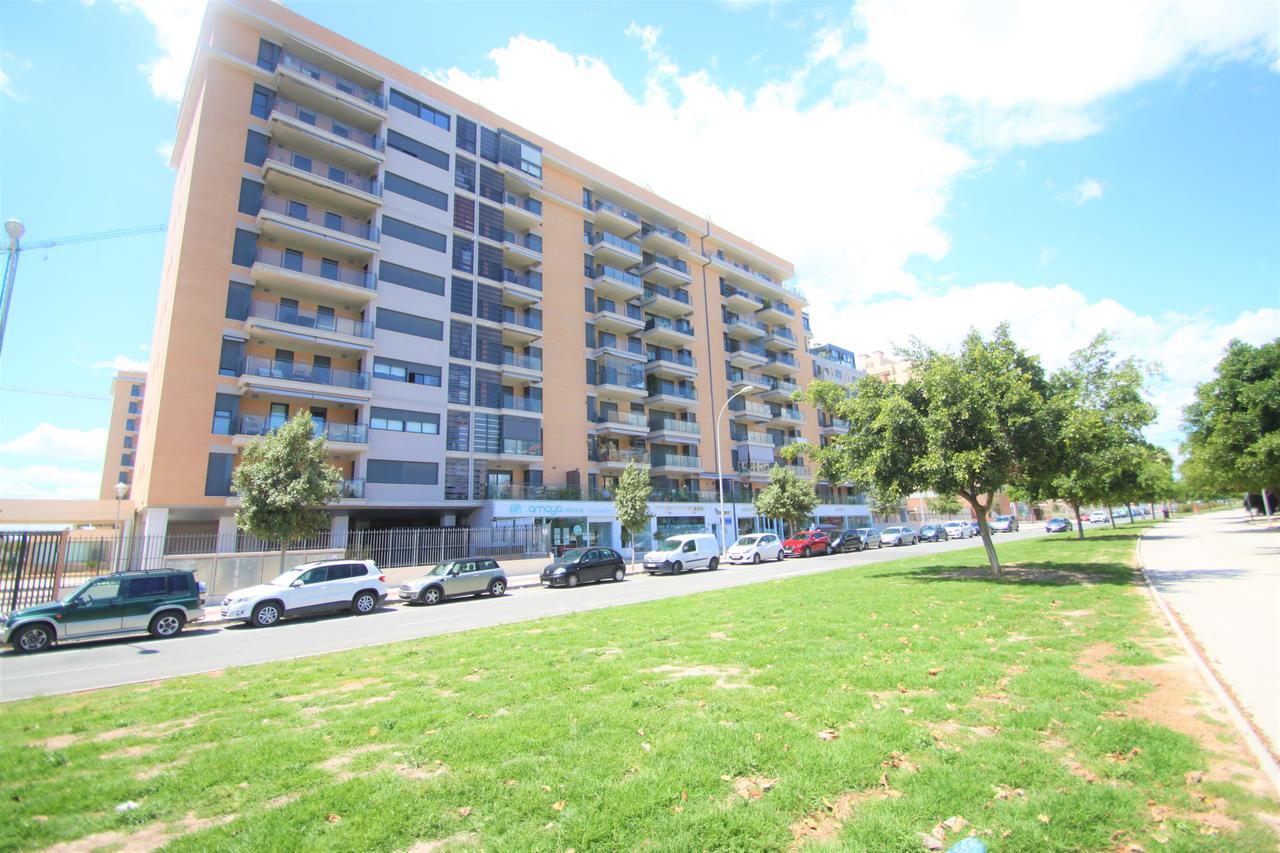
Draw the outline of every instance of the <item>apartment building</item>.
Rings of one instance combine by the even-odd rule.
[[[103,500],[116,500],[116,486],[121,483],[132,486],[139,438],[139,426],[141,422],[147,375],[144,371],[118,371],[112,379],[110,388],[112,402],[99,496]]]
[[[275,3],[258,0],[214,0],[208,6],[180,116],[172,162],[177,174],[133,490],[144,532],[233,530],[231,475],[243,449],[301,410],[310,413],[343,477],[342,498],[333,508],[334,528],[545,523],[557,542],[620,543],[610,497],[618,476],[631,460],[651,465],[656,533],[723,523],[728,534],[758,528],[749,500],[766,482],[778,448],[794,440],[818,440],[819,423],[790,397],[813,373],[803,299],[787,261]],[[848,490],[836,488],[823,516],[862,514]],[[726,519],[717,518],[717,474],[726,484]]]
[[[886,383],[905,384],[910,378],[910,362],[903,359],[895,359],[881,351],[875,351],[871,353],[858,355],[858,360],[866,374],[877,378]]]

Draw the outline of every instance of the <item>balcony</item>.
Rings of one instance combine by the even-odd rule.
[[[541,414],[543,410],[542,398],[523,397],[512,395],[503,395],[498,402],[498,408],[504,411],[519,412],[525,414]]]
[[[528,229],[539,226],[542,222],[542,202],[527,195],[523,195],[507,191],[503,196],[503,213],[504,223]]]
[[[764,300],[763,305],[758,308],[756,315],[760,320],[770,323],[780,324],[789,322],[795,319],[796,311],[783,302]]]
[[[758,390],[764,387],[765,382],[764,378],[755,374],[748,374],[739,369],[730,376],[728,380],[730,394],[735,393],[744,389],[751,389]]]
[[[522,268],[526,268],[542,261],[543,253],[542,238],[536,234],[516,232],[507,229],[503,234],[503,247],[504,261]]]
[[[683,411],[696,408],[698,403],[698,397],[694,388],[662,380],[651,379],[648,384],[645,400],[646,405],[666,407]]]
[[[382,202],[382,188],[380,182],[357,172],[276,144],[271,144],[261,168],[265,183],[271,193],[291,198],[315,202],[324,207],[355,212],[359,216],[370,218]]]
[[[371,126],[386,120],[386,98],[371,86],[362,85],[293,53],[285,52],[276,67],[274,88],[280,96],[310,105],[322,106],[342,119]]]
[[[503,306],[502,315],[502,322],[503,340],[505,344],[524,346],[542,337],[542,325],[540,317],[532,314],[519,312],[508,306]]]
[[[801,390],[800,386],[794,382],[770,377],[766,379],[765,387],[761,395],[764,400],[773,402],[784,403],[790,402],[793,398],[794,393]]]
[[[598,344],[592,355],[603,363],[619,364],[619,359],[629,367],[642,369],[648,358],[642,345],[616,339],[611,342],[606,339],[602,341],[598,338]]]
[[[774,447],[773,442],[768,433],[757,431],[745,430],[732,437],[732,443],[740,445],[746,445],[764,447]]]
[[[771,353],[765,365],[760,368],[761,372],[768,375],[780,377],[786,377],[794,375],[798,370],[798,363],[794,356],[787,353]]]
[[[288,147],[300,150],[315,150],[334,162],[342,164],[358,171],[373,171],[380,167],[384,160],[385,143],[381,136],[366,131],[319,111],[282,98],[275,98],[268,120],[271,138]]]
[[[374,331],[373,324],[367,321],[337,317],[330,313],[307,313],[277,302],[252,300],[245,328],[256,336],[289,347],[300,342],[323,354],[335,352],[344,356],[353,352],[362,355],[370,351]]]
[[[596,308],[593,321],[597,330],[625,337],[640,331],[644,328],[645,322],[641,308],[632,304],[619,304],[610,299],[597,297],[595,302]]]
[[[262,234],[270,239],[319,254],[350,262],[368,262],[379,249],[377,228],[360,220],[279,196],[265,195],[256,220]]]
[[[498,455],[503,459],[508,459],[514,461],[533,461],[540,460],[543,455],[543,443],[539,441],[503,438],[499,447]]]
[[[504,289],[504,295],[519,303],[530,304],[542,300],[543,277],[542,273],[535,270],[519,271],[505,266],[502,273]]]
[[[678,380],[694,378],[697,374],[696,361],[692,355],[667,352],[658,352],[650,351],[647,356],[647,363],[645,369],[646,375]]]
[[[728,284],[722,278],[720,286],[720,294],[725,300],[725,307],[732,312],[744,315],[750,315],[760,310],[765,301],[759,297]]]
[[[728,351],[728,360],[731,365],[738,368],[748,368],[761,366],[767,363],[768,357],[767,352],[762,345],[748,342],[734,341]]]
[[[732,339],[745,341],[762,339],[767,336],[767,328],[754,320],[739,316],[729,316],[724,319],[725,333]]]
[[[618,470],[626,468],[630,464],[644,465],[649,463],[649,455],[645,450],[626,449],[611,447],[596,447],[591,454],[591,461],[595,461],[601,470]]]
[[[702,465],[700,457],[696,455],[690,455],[666,453],[654,453],[652,464],[652,473],[659,474],[701,473]]]
[[[333,455],[346,455],[366,451],[368,443],[367,426],[363,424],[317,423],[315,434],[326,438],[326,449]],[[271,434],[284,425],[285,420],[265,415],[241,415],[233,429],[232,446],[244,446],[258,441],[261,437]]]
[[[642,399],[646,396],[647,392],[643,370],[639,367],[603,366],[596,369],[596,391],[598,399],[622,402],[629,402]]]
[[[652,344],[668,346],[675,348],[682,348],[689,345],[693,340],[694,330],[691,324],[685,320],[672,320],[665,317],[651,316],[647,318],[642,336],[645,341]]]
[[[639,277],[618,268],[606,265],[596,265],[593,277],[595,294],[625,302],[643,294],[643,282]]]
[[[793,332],[788,328],[784,326],[773,326],[769,331],[764,344],[771,349],[784,350],[794,350],[798,348],[799,344]]]
[[[339,501],[360,500],[364,500],[364,491],[365,481],[362,477],[358,479],[345,479],[340,482],[339,487]]]
[[[504,379],[519,382],[530,383],[542,381],[543,362],[540,357],[518,355],[512,352],[504,352],[500,372]]]
[[[740,478],[755,481],[768,481],[775,463],[759,461],[740,461],[734,465],[734,471]]]
[[[649,441],[653,442],[694,445],[700,443],[700,427],[699,423],[667,418],[656,418],[650,421]]]
[[[622,268],[629,268],[641,262],[642,252],[640,245],[631,241],[603,231],[597,231],[590,245],[593,256],[597,262]]]
[[[805,416],[800,410],[790,407],[773,407],[772,414],[772,421],[784,424],[803,424],[805,421]]]
[[[688,236],[678,230],[669,229],[654,223],[643,223],[641,237],[641,243],[647,248],[668,252],[674,254],[690,251],[690,245]]]
[[[661,314],[673,318],[685,317],[693,312],[688,292],[682,289],[673,289],[645,282],[644,289],[644,294],[639,304],[643,308],[651,312]]]
[[[826,436],[843,435],[849,431],[849,422],[845,420],[836,418],[822,417],[819,422],[820,430],[821,435]]]
[[[709,259],[716,269],[727,275],[732,282],[743,284],[750,291],[763,294],[768,299],[793,299],[803,301],[804,297],[801,291],[793,285],[775,278],[763,272],[752,269],[748,264],[729,259],[723,251],[716,251]]]
[[[661,284],[676,286],[689,285],[693,280],[687,263],[681,259],[644,253],[640,274],[643,279]]]
[[[730,414],[736,421],[762,423],[771,421],[773,417],[772,409],[768,405],[746,400],[740,408],[730,408]]]
[[[651,491],[650,502],[679,503],[715,503],[718,499],[718,492],[714,490],[700,490],[661,488],[656,488]],[[730,493],[727,489],[725,493],[726,500],[730,499]]]
[[[255,284],[289,295],[301,296],[309,301],[323,302],[338,301],[345,303],[365,304],[376,298],[376,276],[371,272],[344,267],[333,261],[305,257],[298,253],[260,246],[257,251],[254,263],[250,269],[250,276]]]
[[[594,208],[595,214],[594,219],[596,225],[624,236],[630,236],[641,230],[642,226],[641,217],[636,213],[624,207],[602,200],[596,200]]]
[[[238,384],[242,391],[254,390],[312,398],[318,386],[329,388],[328,394],[367,401],[370,396],[370,374],[328,367],[310,365],[256,356],[247,356],[242,360],[239,370]]]
[[[644,437],[648,435],[649,425],[647,418],[643,413],[626,411],[612,411],[596,415],[593,421],[595,425],[595,433],[599,435],[609,434],[633,437]]]

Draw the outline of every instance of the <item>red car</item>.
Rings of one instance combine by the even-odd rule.
[[[783,544],[783,555],[788,556],[799,556],[808,557],[818,553],[827,554],[831,552],[831,544],[827,535],[819,530],[810,530],[797,533],[791,538],[786,539]]]

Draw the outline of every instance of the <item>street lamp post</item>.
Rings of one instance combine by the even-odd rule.
[[[122,482],[118,482],[115,487],[116,503],[116,536],[117,540],[115,552],[114,571],[118,573],[120,570],[120,558],[123,547],[123,532],[120,519],[121,503],[129,489],[128,485]]]
[[[719,427],[720,421],[730,402],[738,396],[759,390],[756,386],[748,385],[728,397],[718,412],[715,420],[714,439],[718,492],[718,516],[717,533],[720,553],[724,554],[724,538],[723,534],[724,520],[724,496],[721,453],[719,445],[720,432]]]
[[[10,219],[4,223],[4,228],[9,240],[9,247],[3,286],[3,293],[0,297],[0,351],[3,346],[4,334],[16,278],[16,273],[20,251],[20,240],[26,231],[22,222],[16,219]]]

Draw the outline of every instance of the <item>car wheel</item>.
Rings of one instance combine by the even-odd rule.
[[[807,546],[802,549],[802,557],[807,558],[811,557],[812,552],[810,547]]]
[[[680,561],[676,561],[673,565],[673,574],[681,574],[684,570],[682,563]]]
[[[878,540],[877,548],[882,550],[883,546],[883,541],[881,540],[879,542]]]
[[[762,562],[762,558],[759,552],[758,552],[753,555],[752,562],[753,565],[758,565]]]
[[[576,573],[567,574],[565,581],[567,587],[573,588],[579,585],[579,578]]]
[[[625,578],[625,569],[620,567],[614,570],[613,578],[614,582],[622,582]]]
[[[714,571],[718,569],[719,565],[719,561],[718,557],[713,557],[710,561],[708,566],[709,570]]]
[[[148,633],[153,637],[162,639],[175,636],[181,632],[185,619],[183,615],[173,611],[169,611],[155,615],[148,626]]]
[[[499,597],[503,596],[506,590],[506,582],[501,579],[494,579],[489,585],[488,590],[488,594],[493,597]]]
[[[47,650],[53,643],[54,638],[52,629],[48,625],[40,624],[32,624],[19,629],[12,642],[14,650],[21,653],[33,653]]]
[[[365,615],[372,612],[377,607],[378,601],[377,595],[369,591],[362,591],[353,598],[352,605],[352,611],[358,615]]]
[[[269,627],[274,625],[280,621],[282,614],[280,606],[273,602],[264,602],[259,604],[253,609],[251,617],[251,623],[256,627]]]
[[[425,605],[434,605],[439,603],[443,598],[443,592],[441,588],[436,586],[430,586],[423,589],[418,600]]]

